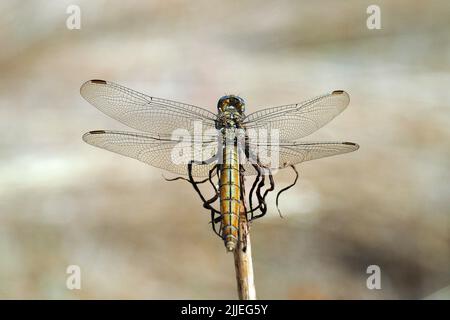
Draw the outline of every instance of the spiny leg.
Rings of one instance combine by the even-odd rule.
[[[262,175],[262,176],[259,183],[258,183],[256,191],[256,195],[259,203],[260,209],[259,209],[261,213],[257,215],[252,216],[252,220],[259,218],[265,215],[267,211],[267,205],[266,205],[264,197],[261,195],[261,191],[265,184],[265,175]]]
[[[260,169],[257,165],[253,164],[252,165],[255,169],[257,172],[257,176],[254,181],[250,190],[249,197],[249,203],[250,211],[251,215],[250,220],[253,220],[253,213],[259,206],[257,208],[253,208],[253,194],[258,183],[260,179],[261,175]]]
[[[215,171],[218,166],[217,163],[209,172],[207,180],[209,180],[210,183],[214,190],[214,196],[210,199],[205,202],[209,205],[213,203],[218,199],[220,195],[218,190],[217,190],[216,186],[213,181],[213,175],[214,169]]]
[[[166,181],[172,181],[181,180],[189,182],[200,197],[203,203],[203,207],[210,210],[211,214],[211,221],[213,232],[222,238],[221,232],[222,226],[221,212],[211,206],[219,197],[220,195],[214,183],[213,178],[214,170],[218,174],[220,169],[218,164],[214,165],[209,171],[207,178],[203,180],[197,181],[193,178],[192,171],[192,165],[196,162],[190,161],[188,165],[188,177],[190,178],[178,177],[169,179],[163,176]],[[205,181],[209,181],[214,190],[214,195],[211,199],[207,200],[203,195],[197,185],[207,182]],[[216,223],[220,223],[218,232],[216,227]],[[202,162],[201,164],[207,164]]]
[[[247,209],[245,201],[245,196],[246,192],[245,191],[245,180],[244,173],[245,171],[242,165],[240,165],[239,176],[240,174],[240,192],[241,202],[243,207],[245,211],[245,216],[247,217],[248,210]]]
[[[168,181],[183,180],[189,182],[193,187],[199,196],[203,204],[203,207],[210,210],[214,211],[215,213],[219,213],[221,212],[211,206],[211,202],[212,204],[217,198],[218,196],[216,188],[215,190],[216,194],[215,195],[212,199],[206,200],[205,198],[198,187],[198,185],[207,182],[205,181],[209,181],[213,184],[211,180],[212,178],[212,173],[215,169],[217,165],[214,166],[209,172],[209,177],[205,179],[200,181],[196,181],[193,177],[192,172],[192,166],[194,162],[195,161],[190,161],[188,164],[188,179],[187,179],[183,177],[178,177],[170,179],[164,177],[165,180]],[[204,163],[199,163],[202,164],[206,164]]]
[[[263,195],[263,199],[265,203],[265,199],[268,193],[274,190],[275,186],[273,176],[270,169],[268,169],[269,173],[269,179],[270,187],[266,189]]]
[[[163,174],[163,179],[165,179],[167,181],[172,182],[170,181],[182,180],[186,181],[190,183],[192,182],[189,179],[182,177],[168,178],[164,177],[164,176]],[[195,183],[200,184],[202,184],[208,181],[208,178],[206,178],[206,179],[198,181],[195,181]]]
[[[252,215],[252,220],[263,217],[267,212],[267,209],[266,198],[269,192],[273,191],[275,187],[273,176],[270,169],[269,168],[265,168],[270,173],[268,174],[269,180],[269,186],[261,196],[261,191],[264,186],[266,185],[265,180],[265,176],[264,174],[257,185],[256,194],[259,204],[259,210],[261,213],[257,215]]]
[[[217,213],[216,211],[211,210],[211,219],[210,223],[212,224],[212,228],[215,234],[217,234],[221,239],[222,237],[221,231],[222,229],[222,217],[221,213]],[[211,199],[207,201],[210,204],[214,202],[218,199],[220,195],[212,179],[213,179],[213,174],[214,170],[219,170],[217,163],[209,172],[209,176],[208,179],[210,183],[214,190],[215,194]],[[221,223],[219,225],[219,231],[217,231],[216,226],[217,223]]]
[[[282,217],[281,212],[279,208],[279,198],[280,194],[294,186],[297,182],[299,175],[299,174],[294,165],[289,166],[293,169],[296,175],[294,182],[290,185],[282,189],[277,193],[276,200],[276,205],[278,212],[280,216],[281,217]]]
[[[263,166],[258,162],[258,164],[260,168],[265,168],[263,169],[268,170],[269,174],[270,187],[265,191],[263,195],[261,195],[261,191],[264,186],[266,185],[265,180],[265,174],[262,175],[261,181],[260,181],[256,190],[256,194],[260,205],[260,214],[253,217],[253,219],[256,219],[264,216],[267,212],[267,205],[265,200],[268,193],[274,189],[274,183],[272,175],[270,169]]]
[[[192,173],[192,167],[193,161],[190,161],[188,164],[188,173],[189,181],[193,187],[194,189],[200,197],[203,203],[203,207],[207,209],[212,210],[217,213],[220,213],[220,211],[219,211],[213,207],[211,205],[205,198],[198,187],[198,183],[194,180]]]
[[[273,179],[270,169],[261,164],[259,156],[252,153],[252,158],[256,160],[256,164],[252,162],[252,165],[257,172],[257,176],[254,181],[250,190],[249,199],[250,211],[247,212],[251,214],[250,221],[265,215],[267,211],[267,206],[265,200],[268,193],[274,190],[275,185]],[[261,191],[265,184],[265,176],[262,172],[261,167],[269,171],[269,175],[270,187],[266,189],[263,195],[261,195]],[[253,192],[255,192],[258,200],[258,206],[255,208],[253,208]],[[248,159],[251,152],[247,144],[246,146],[245,151],[246,156]],[[258,210],[262,213],[258,215],[254,215],[254,211]]]
[[[211,210],[211,220],[212,228],[215,234],[222,238],[221,229],[222,231],[222,222],[221,215],[218,216],[220,217],[216,217],[217,213]],[[219,231],[217,231],[216,226],[217,223],[219,223]]]
[[[261,190],[265,184],[265,179],[262,175],[260,166],[253,164],[253,166],[257,172],[257,176],[254,181],[251,188],[249,196],[250,210],[247,211],[247,213],[251,213],[250,220],[251,221],[257,218],[264,216],[267,206],[265,202],[265,198],[270,191],[274,190],[275,185],[274,184],[273,177],[270,173],[269,177],[270,183],[270,187],[265,191],[264,195],[261,195]],[[258,201],[258,205],[255,207],[253,207],[253,194],[256,190],[256,194]],[[262,213],[255,216],[254,214],[258,210]]]

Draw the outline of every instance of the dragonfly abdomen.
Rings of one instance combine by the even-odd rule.
[[[236,143],[232,141],[223,148],[223,163],[220,176],[220,204],[222,219],[222,237],[228,251],[233,251],[237,245],[239,232],[240,194],[240,186],[239,161],[237,147]]]

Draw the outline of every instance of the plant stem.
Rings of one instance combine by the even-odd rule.
[[[234,251],[234,257],[236,276],[237,281],[238,295],[240,300],[256,300],[256,292],[254,282],[254,278],[252,258],[251,252],[250,231],[245,209],[244,198],[240,207],[239,238],[238,244]]]

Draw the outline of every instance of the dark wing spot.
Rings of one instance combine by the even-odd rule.
[[[90,80],[91,83],[100,84],[106,84],[108,83],[104,80],[94,79],[95,80]]]
[[[346,145],[350,145],[355,146],[358,144],[351,142],[342,142],[342,144]]]
[[[344,90],[336,90],[332,92],[333,95],[337,95],[345,93],[344,92]]]
[[[107,132],[104,130],[96,130],[92,131],[89,131],[90,134],[104,134]]]

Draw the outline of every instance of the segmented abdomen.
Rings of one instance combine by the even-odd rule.
[[[238,243],[239,225],[240,199],[240,183],[238,150],[235,140],[229,139],[223,150],[223,164],[220,175],[220,183],[219,187],[220,191],[220,203],[222,218],[222,236],[228,251],[233,251]]]

